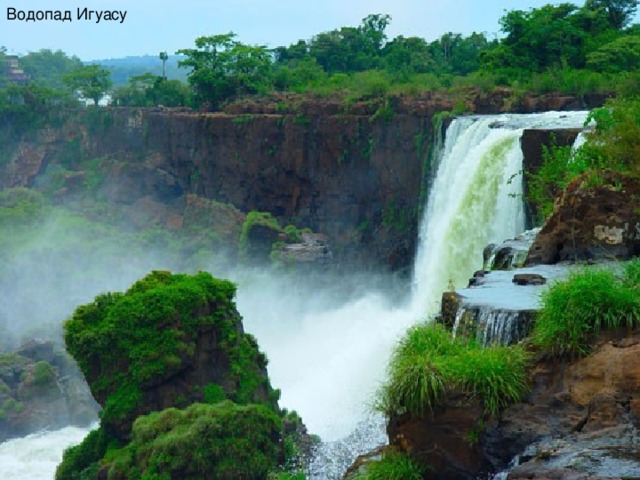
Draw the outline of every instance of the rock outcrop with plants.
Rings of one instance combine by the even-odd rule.
[[[31,340],[12,352],[0,355],[0,442],[15,437],[23,436],[40,430],[61,428],[68,425],[87,426],[96,420],[99,409],[74,361],[60,346],[48,341]]]
[[[57,480],[80,478],[146,478],[174,478],[259,479],[285,462],[282,429],[284,413],[276,405],[279,393],[270,386],[266,370],[266,360],[252,336],[245,333],[233,300],[235,286],[228,281],[216,279],[206,273],[187,275],[156,271],[135,283],[125,293],[109,293],[98,296],[92,303],[78,307],[65,326],[65,343],[86,377],[92,392],[103,408],[99,429],[91,433],[82,444],[67,451],[56,475]]]

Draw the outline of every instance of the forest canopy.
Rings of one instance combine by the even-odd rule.
[[[413,36],[389,38],[387,30],[393,20],[390,15],[379,13],[367,15],[358,26],[344,26],[277,48],[242,43],[233,32],[217,33],[196,38],[193,46],[181,49],[168,57],[169,63],[176,62],[187,76],[187,82],[157,74],[167,61],[162,52],[155,60],[157,66],[152,73],[149,66],[154,57],[145,56],[139,71],[129,65],[125,76],[121,70],[111,72],[116,88],[108,88],[112,82],[106,82],[102,93],[111,93],[114,104],[137,106],[189,106],[201,109],[219,109],[227,102],[239,97],[286,92],[328,96],[356,100],[395,94],[419,94],[427,91],[478,88],[487,91],[500,86],[533,93],[558,92],[576,94],[599,92],[615,93],[622,89],[634,89],[640,78],[640,25],[631,23],[638,9],[638,0],[586,0],[582,6],[571,3],[548,4],[538,8],[507,11],[499,21],[502,35],[491,39],[486,33],[476,32],[466,35],[449,32],[432,41]],[[43,50],[20,57],[20,62],[32,85],[61,91],[70,83],[63,80],[76,76],[84,67],[78,59],[58,51]],[[7,95],[8,80],[6,74],[0,78],[1,95]],[[114,60],[102,62],[101,68],[107,71]],[[0,62],[6,54],[0,49]]]

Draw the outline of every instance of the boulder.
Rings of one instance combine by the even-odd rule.
[[[97,420],[99,409],[83,377],[72,358],[60,347],[49,341],[30,340],[12,353],[0,355],[0,442],[11,438],[23,436],[45,429],[56,429],[71,425],[85,427]]]
[[[277,261],[287,265],[291,264],[320,266],[329,265],[333,259],[333,255],[328,242],[326,235],[310,233],[304,233],[300,235],[300,242],[285,244],[276,250]]]
[[[512,282],[519,286],[538,285],[542,285],[546,284],[546,278],[541,275],[537,274],[514,274]]]
[[[600,182],[594,186],[587,174],[574,179],[556,201],[553,212],[547,220],[530,249],[526,262],[527,266],[542,264],[552,264],[564,261],[593,261],[607,259],[627,259],[640,254],[640,211],[637,203],[630,199],[640,198],[640,181],[615,173],[606,173]]]
[[[482,471],[488,471],[490,467],[483,455],[477,434],[481,431],[482,408],[478,399],[471,399],[462,394],[454,394],[447,397],[446,407],[438,408],[431,415],[417,417],[406,414],[390,419],[387,428],[390,445],[407,454],[414,460],[435,472],[435,479],[475,479]]]

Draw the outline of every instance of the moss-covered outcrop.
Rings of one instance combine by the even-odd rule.
[[[0,355],[0,442],[14,437],[23,436],[46,428],[51,429],[59,428],[69,425],[86,426],[96,420],[99,408],[93,399],[75,364],[66,352],[51,342],[37,341],[30,341],[12,352]]]
[[[258,349],[255,339],[243,331],[241,320],[233,301],[235,286],[230,282],[213,278],[210,274],[201,272],[193,276],[156,271],[137,282],[124,293],[109,293],[98,296],[92,303],[78,307],[71,318],[65,323],[65,342],[84,374],[97,401],[103,406],[102,425],[120,439],[127,439],[134,420],[141,415],[171,407],[182,407],[205,400],[205,392],[211,391],[211,385],[218,385],[224,397],[241,404],[260,403],[276,410],[278,393],[271,388],[266,373],[266,358]]]
[[[233,300],[235,286],[228,281],[216,279],[204,272],[192,275],[155,271],[133,285],[125,293],[108,293],[100,295],[91,303],[79,307],[65,324],[65,342],[70,353],[75,357],[89,384],[92,392],[103,408],[100,428],[88,436],[82,444],[67,451],[56,475],[56,479],[96,478],[110,470],[110,478],[264,478],[265,472],[282,462],[284,455],[281,444],[282,414],[277,404],[278,391],[272,389],[266,372],[266,358],[259,350],[254,338],[245,333]]]

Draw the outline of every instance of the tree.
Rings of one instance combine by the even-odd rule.
[[[633,35],[621,37],[602,46],[587,56],[587,66],[595,71],[606,72],[617,72],[633,70],[640,68],[640,36]]]
[[[197,38],[195,42],[196,48],[179,50],[177,54],[185,55],[187,59],[179,61],[179,66],[193,68],[188,78],[197,98],[201,102],[215,109],[225,100],[235,95],[256,93],[266,91],[271,85],[271,56],[266,47],[246,45],[235,40],[235,33],[229,33]]]
[[[79,58],[75,56],[70,57],[61,50],[53,51],[49,49],[42,49],[36,52],[31,52],[25,55],[20,58],[20,63],[25,72],[31,77],[31,81],[42,86],[63,90],[65,87],[63,80],[63,76],[82,67],[83,64]]]
[[[174,107],[187,105],[189,97],[189,89],[187,85],[178,80],[168,80],[164,79],[160,76],[148,72],[141,75],[134,76],[129,79],[128,85],[117,88],[113,93],[113,102],[120,106],[129,106],[148,107],[161,105],[167,107]]]
[[[586,0],[584,7],[586,9],[595,11],[601,9],[606,12],[611,26],[615,29],[620,30],[630,23],[637,10],[639,2],[638,0]]]
[[[582,68],[585,62],[586,44],[592,33],[584,29],[584,19],[582,13],[575,5],[567,3],[556,5],[548,5],[527,11],[515,10],[507,12],[500,20],[501,28],[507,35],[500,45],[483,56],[485,66],[492,68],[513,68],[525,71],[538,71],[553,67],[568,67]]]
[[[424,39],[417,37],[408,37],[398,36],[386,44],[383,50],[383,55],[385,68],[393,75],[397,78],[405,80],[412,74],[421,73],[426,73],[433,70],[434,62],[427,43]]]
[[[63,80],[70,89],[81,94],[85,98],[92,99],[97,107],[100,100],[111,87],[112,83],[110,79],[110,72],[102,68],[98,65],[87,65],[79,68],[74,71],[63,76]]]

